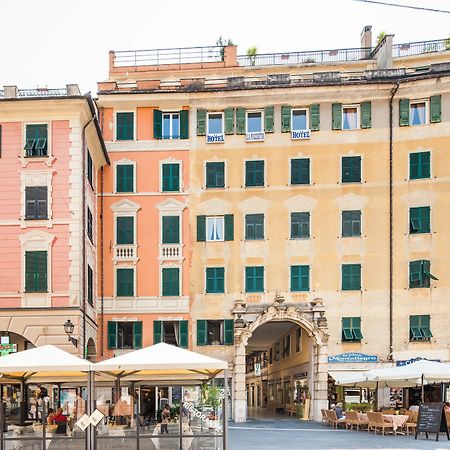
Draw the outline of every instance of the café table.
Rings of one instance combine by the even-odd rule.
[[[393,423],[393,430],[396,431],[397,429],[402,427],[407,421],[409,417],[408,415],[401,415],[383,414],[383,421]],[[368,418],[367,414],[363,413],[358,413],[358,418],[361,420],[368,420]]]

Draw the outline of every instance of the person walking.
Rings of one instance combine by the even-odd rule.
[[[162,434],[167,433],[168,435],[168,425],[170,418],[170,405],[168,404],[167,403],[162,411],[161,433]]]

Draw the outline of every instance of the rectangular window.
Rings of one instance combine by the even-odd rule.
[[[427,101],[415,101],[410,103],[410,125],[414,126],[415,125],[423,125],[427,123]]]
[[[87,221],[86,232],[89,239],[93,244],[93,216],[91,211],[89,207],[87,209]]]
[[[342,237],[350,237],[361,236],[361,211],[357,210],[352,211],[342,211]]]
[[[361,182],[361,156],[352,156],[350,157],[342,157],[342,183],[357,182]]]
[[[291,239],[310,239],[310,212],[292,212],[291,215]]]
[[[291,185],[306,184],[306,185],[310,184],[310,158],[301,158],[299,159],[291,159]]]
[[[180,216],[162,216],[162,244],[180,244]]]
[[[33,125],[26,125],[26,129],[25,152],[25,157],[44,157],[48,156],[48,126],[45,124],[35,124]]]
[[[224,216],[207,216],[206,219],[206,241],[224,241]]]
[[[26,212],[25,217],[27,220],[44,219],[48,219],[48,211],[47,200],[48,196],[47,187],[26,187],[25,192]]]
[[[108,321],[108,349],[138,349],[142,347],[142,321],[117,322],[113,321]]]
[[[245,240],[264,240],[264,214],[246,214],[245,217]]]
[[[410,163],[410,180],[415,179],[430,178],[430,152],[419,152],[415,153],[410,153],[409,157]]]
[[[342,264],[342,290],[361,290],[361,264]]]
[[[206,162],[206,188],[224,188],[225,168],[225,162]]]
[[[345,130],[353,130],[358,128],[358,107],[356,106],[343,106],[342,109],[342,129]]]
[[[154,321],[153,325],[154,331],[153,344],[158,344],[156,343],[162,342],[183,348],[188,348],[188,320],[181,320],[179,321]]]
[[[117,293],[117,297],[130,297],[134,296],[134,269],[130,268],[118,268],[116,272],[117,283],[116,287]]]
[[[197,345],[201,346],[206,345],[232,345],[234,342],[234,322],[231,318],[226,320],[197,320]]]
[[[247,111],[246,114],[246,129],[247,133],[256,133],[264,131],[263,122],[263,115],[262,111]]]
[[[88,149],[87,151],[87,157],[86,166],[87,164],[86,170],[86,174],[88,181],[92,188],[93,188],[93,171],[94,171],[92,158],[90,153]]]
[[[416,315],[414,316],[410,316],[409,320],[410,336],[410,341],[429,341],[433,336],[430,327],[430,315]]]
[[[302,328],[300,327],[299,326],[296,330],[296,351],[297,353],[302,351]]]
[[[89,304],[92,305],[94,304],[94,284],[93,271],[90,265],[88,265],[87,274],[87,299]]]
[[[291,115],[292,114],[291,120],[292,126],[292,131],[297,131],[306,130],[309,128],[308,119],[308,111],[305,107],[305,109],[292,109]]]
[[[25,292],[48,292],[47,277],[47,251],[25,251]]]
[[[342,317],[342,341],[349,342],[360,342],[363,337],[361,331],[361,317]]]
[[[134,139],[134,112],[117,112],[116,115],[116,141],[130,140]]]
[[[206,268],[206,293],[224,293],[224,267],[213,267],[211,268]]]
[[[121,245],[130,245],[134,244],[134,216],[122,216],[116,218],[116,244]]]
[[[172,113],[162,113],[162,127],[163,131],[162,136],[163,139],[180,139],[180,112],[174,112]]]
[[[286,358],[290,356],[291,352],[291,335],[289,334],[283,338],[283,358]]]
[[[180,163],[168,163],[166,164],[162,164],[162,192],[176,192],[180,191]]]
[[[223,134],[224,132],[224,128],[223,113],[219,112],[221,113],[208,113],[207,129],[207,133],[208,135],[213,134]]]
[[[416,207],[414,208],[410,208],[409,213],[410,213],[410,217],[409,221],[410,225],[410,234],[426,233],[430,233],[430,207]]]
[[[411,261],[409,264],[409,288],[424,288],[422,287],[430,288],[430,279],[439,280],[435,276],[431,274],[431,270],[430,268],[431,264],[429,260],[419,260],[415,261]]]
[[[251,266],[249,267],[245,267],[245,292],[249,293],[256,292],[264,292],[264,266]]]
[[[264,186],[264,168],[265,162],[262,160],[255,161],[245,161],[245,186],[247,187]]]
[[[179,278],[180,273],[179,272],[179,268],[162,268],[162,296],[179,296],[180,294]]]
[[[290,288],[291,292],[309,291],[310,287],[309,277],[310,275],[310,269],[309,265],[297,265],[291,266],[290,283]]]
[[[117,164],[116,167],[116,192],[120,193],[123,192],[134,192],[134,164]]]

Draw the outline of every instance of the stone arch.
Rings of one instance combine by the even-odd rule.
[[[91,361],[93,361],[95,360],[97,356],[96,345],[94,340],[92,337],[88,339],[86,347],[86,358]]]
[[[256,329],[265,324],[276,321],[289,321],[301,326],[312,340],[311,358],[312,366],[312,396],[311,415],[313,420],[321,421],[321,409],[327,407],[328,374],[327,369],[328,343],[327,322],[325,315],[325,308],[321,299],[316,299],[312,302],[305,304],[284,304],[284,298],[277,296],[272,305],[253,305],[250,309],[241,301],[236,301],[233,311],[235,318],[235,353],[234,376],[234,418],[236,422],[244,422],[246,418],[246,400],[245,395],[246,385],[246,347],[250,338]]]

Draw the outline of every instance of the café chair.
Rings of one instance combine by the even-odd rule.
[[[383,416],[383,414],[379,412],[369,412],[367,413],[368,417],[368,431],[369,433],[371,429],[374,429],[376,435],[377,429],[380,428],[383,436],[385,433],[385,429],[392,429],[393,431],[394,425],[394,424],[390,422],[385,422]],[[395,432],[394,430],[394,434],[396,434]]]

